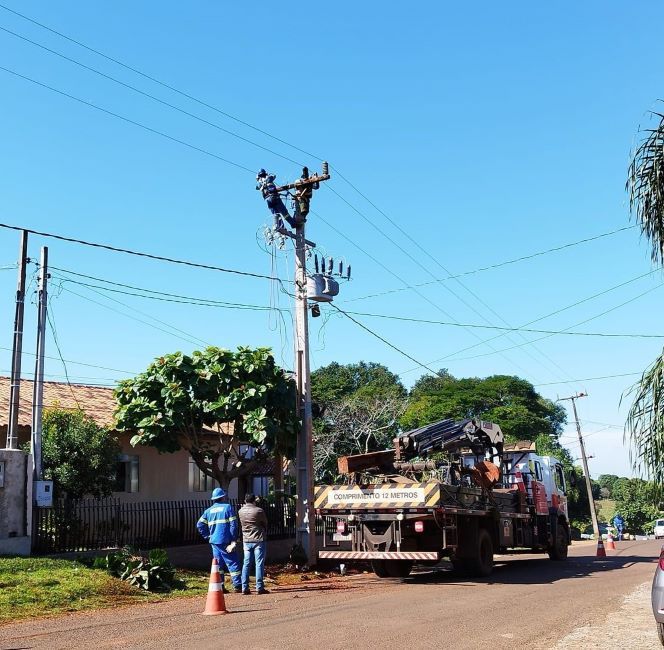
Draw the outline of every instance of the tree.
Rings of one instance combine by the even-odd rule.
[[[664,115],[654,112],[653,117],[660,119],[655,128],[645,131],[646,135],[633,153],[628,172],[627,186],[631,213],[640,227],[642,234],[650,241],[652,262],[658,265],[664,264]],[[627,393],[633,400],[627,417],[626,430],[633,448],[632,461],[635,469],[644,471],[646,475],[654,480],[657,489],[661,490],[664,485],[664,350],[644,372],[641,378]]]
[[[656,505],[656,498],[653,484],[640,479],[620,479],[619,495],[616,500],[616,513],[620,513],[624,517],[626,528],[631,532],[641,532],[646,524],[658,516],[659,511]]]
[[[316,481],[334,481],[337,477],[337,458],[343,455],[363,453],[391,447],[393,439],[399,429],[398,422],[405,409],[407,401],[407,392],[398,377],[381,364],[363,361],[358,363],[343,365],[335,362],[314,371],[311,378],[313,400],[322,408],[324,416],[314,421],[314,468]]]
[[[324,406],[335,403],[341,399],[352,395],[369,398],[378,396],[393,395],[400,397],[405,397],[407,392],[397,375],[388,370],[384,365],[373,362],[362,362],[344,365],[334,362],[318,369],[311,373],[312,396],[313,400]]]
[[[598,482],[602,490],[608,490],[608,495],[602,498],[610,498],[614,497],[614,486],[619,479],[618,475],[605,474],[598,476]]]
[[[360,454],[393,447],[393,439],[398,429],[398,421],[406,408],[406,399],[393,394],[382,397],[368,397],[360,395],[352,395],[328,406],[324,419],[316,429],[314,451],[314,470],[317,481],[334,481],[337,476],[337,457],[344,455]]]
[[[117,403],[116,417],[118,430],[134,432],[131,443],[152,446],[163,453],[186,449],[199,468],[227,489],[231,479],[248,477],[258,464],[272,452],[290,456],[293,451],[299,425],[296,410],[296,384],[275,362],[270,349],[241,347],[235,352],[210,346],[189,356],[178,352],[157,358],[145,371],[134,378],[122,381],[115,392]]]
[[[98,498],[109,496],[113,490],[118,457],[120,450],[117,440],[104,428],[99,426],[80,410],[67,410],[56,407],[45,410],[43,414],[42,453],[44,476],[53,481],[55,494],[74,501],[88,495]]]
[[[514,376],[496,375],[484,379],[476,378],[457,379],[446,373],[437,377],[423,377],[413,386],[409,405],[401,421],[402,426],[407,429],[425,425],[444,418],[462,419],[479,417],[499,424],[507,440],[514,441],[522,439],[535,440],[541,436],[559,436],[566,419],[565,408],[540,396],[529,382]]]

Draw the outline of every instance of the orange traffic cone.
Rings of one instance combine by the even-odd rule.
[[[600,535],[600,537],[598,540],[597,545],[596,557],[606,557],[606,553],[603,542]]]
[[[220,579],[218,562],[215,557],[212,562],[211,570],[208,593],[205,608],[203,615],[215,615],[227,613],[223,592],[223,584]]]
[[[616,547],[612,533],[609,531],[607,535],[607,539],[606,548],[608,550],[616,550]]]

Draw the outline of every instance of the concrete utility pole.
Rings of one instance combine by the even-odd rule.
[[[296,543],[300,543],[306,554],[309,565],[314,565],[317,559],[315,525],[315,515],[313,507],[313,464],[312,415],[308,323],[307,279],[306,259],[308,246],[315,247],[314,243],[305,238],[306,216],[296,224],[295,235],[284,229],[281,233],[295,240],[295,364],[299,411],[302,423],[297,442],[296,473],[297,511]],[[298,191],[329,179],[328,166],[324,161],[322,174],[300,179],[292,183],[276,188],[279,192],[294,189]]]
[[[42,457],[42,423],[45,343],[47,312],[48,251],[48,247],[42,247],[41,252],[38,300],[38,316],[37,339],[35,370],[33,389],[32,434],[32,450],[34,467],[33,476],[34,480],[42,480],[43,476]]]
[[[596,510],[592,492],[592,488],[584,442],[581,431],[576,405],[576,400],[588,395],[584,393],[578,393],[572,396],[564,398],[560,398],[560,401],[571,401],[572,403],[576,426],[580,447],[581,454],[590,508],[594,535],[599,540],[600,534]]]
[[[20,400],[20,387],[24,312],[25,290],[28,241],[28,231],[22,230],[20,239],[18,269],[18,283],[16,295],[16,304],[14,326],[10,388],[8,429],[6,445],[8,449],[18,449],[18,420]]]

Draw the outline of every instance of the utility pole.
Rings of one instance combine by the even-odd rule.
[[[294,235],[285,229],[280,233],[293,239],[295,244],[295,365],[298,396],[298,408],[301,419],[301,428],[297,439],[296,458],[296,490],[297,494],[296,529],[296,542],[300,544],[305,552],[310,566],[315,564],[317,559],[316,547],[315,516],[313,505],[313,430],[310,373],[307,285],[307,271],[306,267],[307,247],[315,247],[314,243],[307,240],[305,236],[306,213],[296,224]],[[324,161],[322,174],[300,179],[294,182],[277,188],[278,193],[292,189],[300,192],[329,179],[328,164]]]
[[[18,449],[18,421],[20,398],[20,387],[24,312],[25,290],[28,241],[28,231],[22,230],[20,239],[18,269],[18,284],[17,288],[12,353],[11,377],[10,382],[9,415],[7,437],[7,449]]]
[[[560,398],[560,401],[571,401],[572,403],[576,426],[579,441],[587,491],[588,496],[594,535],[598,540],[601,539],[595,505],[592,493],[592,488],[584,442],[580,426],[576,405],[576,400],[588,395],[585,393],[578,393],[572,396],[564,398]]]
[[[42,422],[45,342],[47,313],[48,251],[48,247],[42,247],[41,251],[38,299],[38,319],[36,357],[33,390],[32,431],[33,478],[36,482],[43,479],[42,456]]]

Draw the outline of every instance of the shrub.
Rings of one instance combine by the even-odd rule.
[[[180,586],[180,582],[175,578],[175,570],[171,563],[165,550],[157,549],[150,551],[147,557],[141,556],[132,547],[125,547],[121,550],[110,552],[104,557],[95,558],[94,567],[107,570],[110,574],[128,582],[129,584],[148,591],[168,591]]]

